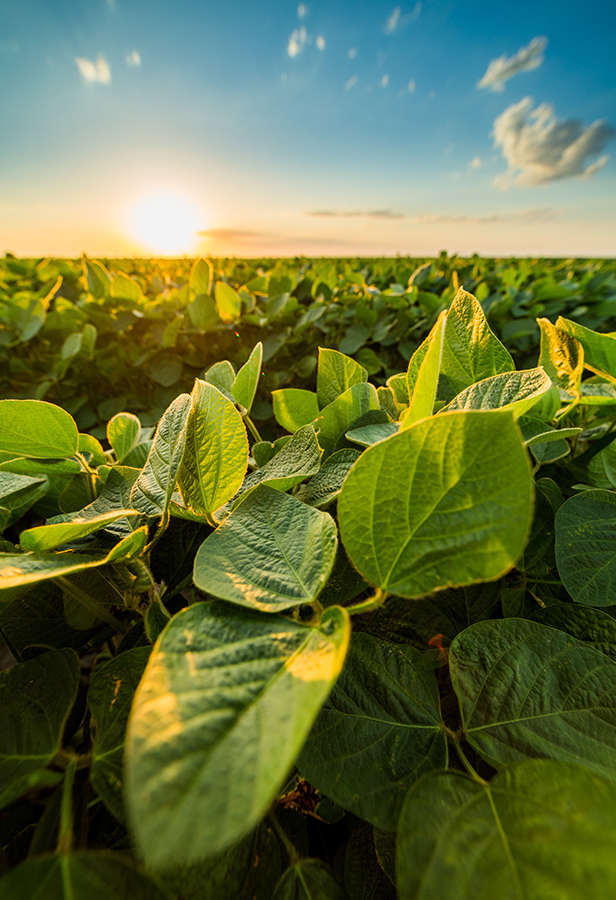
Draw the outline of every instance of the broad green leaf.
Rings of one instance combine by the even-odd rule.
[[[138,304],[141,298],[141,291],[136,281],[132,278],[121,272],[114,276],[110,289],[110,296],[115,298],[126,299]]]
[[[396,403],[404,405],[408,405],[410,400],[409,393],[409,386],[407,373],[400,373],[390,377],[387,381],[387,387],[392,391]]]
[[[395,885],[396,881],[396,835],[389,832],[384,832],[378,829],[373,829],[375,851],[380,865],[392,884]]]
[[[442,728],[438,686],[432,665],[410,646],[388,644],[369,634],[359,633],[353,635],[342,673],[317,718],[297,764],[304,777],[319,790],[348,810],[384,830],[395,831],[402,804],[410,786],[424,772],[447,766],[447,741]]]
[[[532,519],[532,483],[528,461],[510,411],[494,412],[460,412],[429,418],[366,450],[348,475],[338,502],[338,515],[342,541],[352,561],[367,580],[389,592],[408,597],[429,593],[438,588],[494,579],[504,574],[520,556]]]
[[[0,880],[0,900],[87,900],[149,900],[170,900],[169,896],[157,881],[135,866],[128,855],[118,853],[81,851],[70,854],[48,855],[28,858]]]
[[[283,874],[276,887],[271,900],[346,900],[345,893],[334,877],[330,868],[320,859],[306,858],[292,864]]]
[[[35,527],[21,532],[20,537],[20,545],[27,550],[37,552],[44,552],[87,536],[112,524],[124,517],[140,517],[132,508],[103,513],[97,516],[88,516],[81,519],[77,514],[69,522],[65,522]]]
[[[287,434],[277,439],[272,443],[266,441],[254,443],[251,449],[251,453],[258,467],[262,469],[291,439],[293,435]]]
[[[248,360],[241,368],[238,372],[232,387],[232,392],[235,400],[249,412],[250,412],[257,388],[261,371],[263,356],[263,346],[262,342],[258,342],[253,349]]]
[[[608,606],[616,604],[616,491],[590,490],[566,500],[556,515],[556,559],[559,573],[565,587],[574,600],[589,606]]]
[[[447,313],[447,320],[441,362],[441,371],[447,378],[452,388],[456,394],[476,383],[491,376],[515,370],[515,366],[510,354],[490,328],[481,306],[474,296],[460,288]]]
[[[342,667],[349,634],[349,617],[339,606],[326,610],[317,629],[281,617],[213,602],[193,604],[176,615],[157,642],[135,697],[127,732],[126,777],[128,810],[137,844],[151,866],[159,868],[172,864],[188,864],[224,850],[253,829],[271,805],[299,751],[320,708]]]
[[[0,451],[7,451],[19,456],[45,458],[60,458],[76,455],[78,443],[78,429],[72,417],[64,409],[47,402],[35,400],[8,400],[0,400]]]
[[[318,439],[323,452],[323,460],[338,450],[349,445],[345,436],[349,426],[370,410],[380,410],[378,398],[373,384],[360,383],[351,387],[330,404],[322,409],[314,424],[318,431]]]
[[[581,763],[609,780],[616,781],[616,668],[610,659],[597,650],[561,631],[526,619],[509,618],[501,621],[489,620],[474,625],[454,638],[449,654],[452,683],[458,696],[466,739],[485,759],[497,768],[528,758],[548,757],[562,761]]]
[[[212,289],[213,273],[213,269],[211,263],[207,260],[200,258],[195,260],[189,278],[189,283],[192,290],[197,295],[210,294]]]
[[[239,316],[241,312],[241,299],[238,293],[228,284],[219,280],[215,287],[215,299],[217,307],[221,320],[225,323],[230,323],[236,320]]]
[[[165,515],[169,507],[184,454],[187,441],[187,424],[191,410],[192,402],[190,395],[181,393],[169,406],[158,424],[146,463],[132,489],[130,497],[132,506],[139,512],[151,518],[157,518]]]
[[[5,806],[28,790],[30,777],[50,763],[60,748],[64,726],[76,696],[79,679],[78,659],[74,651],[66,649],[43,653],[35,658],[0,672],[0,706],[2,710],[2,727],[0,731],[0,807]]]
[[[443,311],[439,316],[429,335],[415,352],[409,363],[407,374],[407,379],[410,401],[409,408],[401,415],[402,430],[407,429],[419,420],[432,415],[438,383],[443,343],[447,318],[447,314]]]
[[[367,425],[349,429],[346,434],[347,439],[362,446],[367,447],[386,439],[399,432],[400,428],[400,423],[396,422],[387,422]]]
[[[142,469],[145,464],[153,443],[152,439],[141,442],[127,454],[123,461],[124,466]]]
[[[613,383],[594,383],[583,382],[581,386],[581,393],[580,402],[582,405],[599,406],[612,406],[616,405],[616,390]]]
[[[534,760],[510,767],[484,786],[457,772],[441,772],[427,775],[411,788],[401,816],[398,836],[397,877],[400,900],[537,900],[606,900],[616,893],[616,866],[613,849],[616,832],[616,788],[581,767],[547,760]]]
[[[612,491],[616,486],[616,443],[614,441],[593,456],[588,466],[588,476],[590,483],[597,487]]]
[[[369,587],[367,583],[352,565],[341,543],[339,542],[333,568],[329,578],[323,590],[319,596],[319,602],[325,607],[335,605],[343,605],[360,594]]]
[[[92,675],[88,692],[88,703],[95,725],[90,778],[92,785],[114,816],[120,821],[124,821],[124,812],[122,796],[123,784],[123,755],[126,726],[134,694],[148,660],[151,651],[151,647],[139,647],[123,652],[105,664],[96,667]]]
[[[350,900],[396,900],[396,892],[392,884],[382,868],[375,851],[374,833],[372,827],[366,823],[362,823],[353,830],[346,849],[344,870],[345,878],[345,884]]]
[[[40,478],[0,471],[0,505],[9,510],[21,507],[28,497],[28,495],[39,495],[39,488],[47,482],[44,477]],[[34,497],[32,502],[35,502]]]
[[[111,278],[108,272],[102,264],[97,261],[84,258],[83,262],[84,278],[87,289],[95,299],[101,299],[109,296],[111,285]]]
[[[17,457],[0,462],[0,472],[11,472],[16,474],[32,476],[55,475],[73,475],[81,472],[81,467],[77,460],[71,458],[61,459],[42,459]]]
[[[217,388],[227,399],[234,403],[233,386],[236,376],[235,370],[232,364],[227,360],[223,360],[212,365],[205,373],[203,380]]]
[[[196,586],[210,594],[233,603],[273,612],[313,601],[327,581],[333,565],[337,546],[336,526],[330,515],[312,508],[290,496],[260,484],[245,498],[216,531],[211,534],[201,546],[195,558],[194,581]]]
[[[598,333],[570,320],[559,317],[556,323],[556,328],[577,340],[583,349],[583,366],[613,382],[616,382],[616,336]]]
[[[566,603],[558,603],[551,606],[540,609],[533,615],[533,620],[545,625],[559,629],[598,650],[616,662],[616,619],[603,610]]]
[[[137,416],[130,413],[121,412],[114,416],[109,422],[107,426],[107,438],[111,446],[115,452],[120,463],[122,463],[129,452],[135,448],[140,441],[141,431],[141,423]]]
[[[555,385],[573,395],[579,397],[581,379],[584,368],[584,350],[577,338],[552,324],[548,318],[538,318],[537,322],[541,330],[541,340],[539,360],[539,364],[545,371]]]
[[[90,568],[94,568],[105,564],[138,558],[144,548],[147,538],[147,528],[139,529],[116,544],[108,553],[84,554],[64,551],[57,553],[52,552],[15,554],[9,553],[0,553],[0,589],[30,584],[51,578],[55,578]]]
[[[108,464],[105,456],[104,451],[99,441],[90,434],[80,433],[78,439],[78,449],[80,453],[90,455],[85,457],[90,461],[91,466],[100,466]],[[64,461],[69,463],[69,460]]]
[[[185,506],[196,514],[205,518],[211,518],[213,512],[221,507],[236,494],[242,483],[247,468],[248,452],[248,442],[245,426],[239,413],[232,403],[214,386],[197,379],[192,392],[192,413],[189,420],[184,460],[179,477],[179,489]]]
[[[312,477],[308,483],[300,488],[295,495],[296,499],[316,508],[324,508],[331,504],[341,492],[344,482],[350,470],[361,454],[358,450],[347,448],[330,455],[318,472]]]
[[[368,382],[368,373],[366,369],[348,356],[335,350],[319,347],[317,378],[317,394],[319,407],[323,408],[331,403],[350,388],[357,384]]]
[[[114,522],[110,519],[110,523],[104,526],[107,534],[113,535],[118,538],[123,538],[143,525],[143,517],[131,508],[130,495],[133,487],[140,474],[139,470],[127,466],[115,465],[110,471],[102,491],[96,500],[75,513],[68,513],[52,517],[47,521],[47,526],[68,523],[85,523],[90,519],[98,519],[102,516],[121,513],[121,517]]]
[[[206,331],[216,325],[220,325],[221,321],[215,301],[211,296],[204,294],[198,294],[188,306],[187,310],[191,321],[194,327],[200,331]]]
[[[320,411],[317,396],[314,392],[295,388],[285,389],[272,391],[272,400],[275,418],[278,423],[289,432],[293,433],[303,426],[312,423],[318,416]]]
[[[460,410],[481,410],[512,409],[517,417],[522,415],[532,407],[551,387],[551,380],[542,368],[538,368],[505,373],[490,377],[466,389],[456,396],[442,412],[448,412]]]
[[[241,485],[240,493],[244,493],[261,483],[267,484],[271,487],[284,492],[305,479],[319,472],[321,455],[313,425],[306,425],[299,429],[274,457],[262,467],[248,474]]]
[[[530,447],[540,444],[562,441],[566,438],[570,438],[578,436],[582,432],[582,428],[575,427],[554,429],[541,420],[530,416],[521,416],[518,420],[518,425],[520,429],[525,446]]]

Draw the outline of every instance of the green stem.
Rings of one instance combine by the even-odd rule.
[[[64,854],[69,853],[72,847],[73,839],[73,821],[72,798],[72,791],[77,763],[76,757],[73,757],[65,771],[62,793],[60,816],[59,834],[56,852],[59,854]]]
[[[345,608],[349,615],[354,615],[377,609],[381,607],[389,595],[388,593],[378,587],[373,596],[368,598],[360,603]]]
[[[446,734],[453,742],[459,758],[468,774],[478,783],[485,787],[488,784],[476,771],[469,761],[461,747],[461,743],[457,734],[445,726],[443,726]]]
[[[118,631],[123,634],[128,633],[128,628],[122,623],[117,620],[110,612],[100,605],[79,588],[66,577],[59,576],[53,580],[59,583],[66,592],[75,599],[82,603],[88,610],[111,625]]]
[[[301,859],[301,855],[286,834],[284,830],[278,821],[273,811],[267,818],[283,845],[289,857],[290,864],[295,865]]]
[[[252,434],[257,442],[262,442],[262,439],[256,427],[251,419],[249,415],[245,415],[244,420]]]
[[[82,453],[77,452],[76,456],[85,473],[88,475],[88,491],[91,503],[96,499],[96,490],[95,486],[96,472],[90,467]]]

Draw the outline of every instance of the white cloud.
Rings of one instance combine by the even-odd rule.
[[[470,164],[470,168],[473,169],[477,169],[481,167],[483,163],[483,161],[480,157],[476,156],[472,160]]]
[[[394,9],[388,18],[384,28],[385,34],[390,34],[394,33],[398,25],[400,17],[401,12],[401,8],[398,6],[394,8]]]
[[[408,83],[408,91],[412,93],[414,93],[416,89],[416,83],[414,79],[411,79]]]
[[[355,47],[349,49],[348,54],[348,58],[350,59],[354,59],[357,55],[358,49]]]
[[[98,54],[95,63],[88,58],[76,57],[75,61],[79,70],[82,80],[85,84],[98,83],[109,85],[111,82],[111,73],[109,65],[102,54]]]
[[[141,67],[141,58],[139,53],[137,50],[133,50],[132,53],[126,56],[126,61],[127,65],[137,67]]]
[[[587,158],[598,155],[614,133],[606,121],[598,120],[584,129],[579,119],[557,119],[552,105],[544,103],[533,109],[533,98],[527,97],[516,104],[511,105],[494,121],[494,145],[501,148],[502,155],[508,164],[508,172],[494,180],[497,185],[505,189],[512,184],[523,186],[533,186],[572,176],[589,177],[604,165],[608,158],[604,156],[587,166]]]
[[[308,38],[306,27],[302,26],[302,27],[293,31],[289,39],[287,50],[288,55],[293,58],[299,54],[303,50]]]
[[[326,45],[325,39],[322,35],[318,35],[316,39],[316,47],[320,50],[324,50]]]
[[[307,15],[308,11],[308,8],[306,4],[302,3],[301,2],[298,6],[297,10],[297,14],[299,18],[303,18]]]
[[[381,86],[386,88],[389,83],[389,76],[388,74],[384,74],[381,79]]]
[[[358,75],[353,75],[352,77],[348,79],[344,86],[345,91],[349,90],[357,83],[358,79]]]
[[[477,86],[481,88],[488,87],[491,91],[503,92],[505,81],[520,72],[531,71],[539,67],[544,59],[544,51],[548,42],[545,37],[536,37],[525,47],[521,48],[512,58],[505,55],[491,61],[484,75]]]

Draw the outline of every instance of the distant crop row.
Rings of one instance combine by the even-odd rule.
[[[520,368],[536,365],[539,343],[538,316],[555,320],[559,313],[601,333],[616,329],[616,262],[596,260],[496,260],[442,255],[437,259],[389,259],[199,260],[25,260],[8,256],[0,261],[0,397],[42,399],[64,406],[75,418],[80,429],[102,438],[106,421],[123,409],[138,414],[144,425],[154,425],[173,398],[214,363],[226,357],[239,369],[257,341],[263,342],[266,373],[259,386],[253,414],[265,436],[274,437],[270,391],[283,388],[311,386],[315,379],[319,345],[339,350],[362,364],[377,387],[405,366],[461,285],[477,297],[489,322]]]

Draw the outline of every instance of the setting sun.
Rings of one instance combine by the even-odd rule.
[[[179,193],[161,192],[150,193],[135,203],[129,214],[129,224],[131,236],[142,244],[148,251],[167,255],[191,253],[198,242],[198,231],[205,227],[204,217],[197,205]]]

